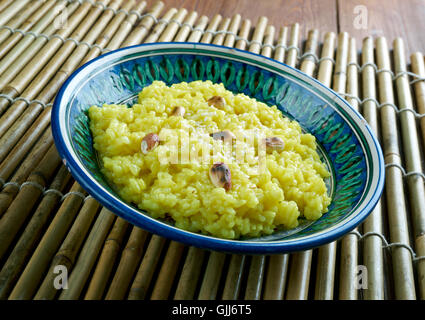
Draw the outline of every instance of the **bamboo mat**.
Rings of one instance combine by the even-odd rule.
[[[207,17],[182,9],[164,10],[164,4],[117,0],[90,1],[86,0],[0,0],[0,299],[387,299],[425,299],[425,201],[424,187],[425,105],[425,67],[423,53],[405,54],[402,38],[389,42],[384,38],[366,38],[359,48],[349,34],[310,30],[307,39],[300,39],[299,25],[273,27],[264,16],[253,23],[236,14],[232,17]],[[134,44],[163,41],[187,41],[220,44],[259,53],[298,68],[343,95],[354,108],[358,109],[380,138],[386,161],[386,187],[381,201],[363,224],[336,242],[311,250],[282,255],[266,256],[233,255],[207,251],[187,246],[153,235],[131,225],[102,207],[75,182],[62,164],[54,145],[50,127],[51,103],[61,85],[75,68],[105,52]],[[58,266],[65,266],[68,271],[68,290],[56,290],[53,285],[60,270]]]

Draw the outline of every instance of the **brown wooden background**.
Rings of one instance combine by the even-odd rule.
[[[244,18],[251,19],[254,24],[261,15],[269,18],[269,23],[279,27],[297,22],[300,24],[301,38],[306,38],[308,30],[315,28],[319,30],[322,37],[325,32],[330,31],[339,32],[346,31],[357,40],[359,48],[363,38],[367,36],[383,36],[391,40],[401,36],[405,41],[406,52],[425,52],[425,0],[163,0],[167,8],[184,8],[197,11],[201,15],[206,15],[210,17],[218,13],[228,18],[237,12]],[[368,29],[355,29],[353,22],[355,17],[354,8],[359,5],[366,5],[368,12]]]

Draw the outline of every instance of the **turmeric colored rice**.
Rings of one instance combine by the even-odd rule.
[[[221,85],[206,81],[183,82],[169,86],[162,82],[156,81],[139,92],[138,103],[130,107],[123,105],[92,106],[89,110],[90,126],[96,151],[100,159],[102,172],[124,201],[136,205],[154,218],[165,218],[173,221],[176,227],[191,231],[228,239],[237,239],[241,237],[256,237],[273,233],[277,229],[291,229],[297,227],[299,218],[303,217],[309,220],[315,220],[321,217],[331,202],[324,180],[330,175],[318,156],[315,136],[303,133],[299,124],[286,118],[275,106],[271,107],[243,94],[234,94]],[[246,132],[253,132],[262,137],[279,137],[284,143],[284,150],[267,152],[260,159],[258,138],[252,144],[240,138]],[[209,174],[212,163],[226,163],[231,173],[231,188],[227,189],[214,185]],[[233,132],[236,136],[235,151],[219,139],[214,139],[210,134],[226,130]],[[150,133],[157,133],[160,141],[157,146],[145,154],[141,149],[142,140]],[[224,97],[225,105],[219,108],[209,104],[208,100],[213,96]],[[177,105],[185,109],[184,116],[174,116],[173,111]],[[210,146],[205,159],[199,156],[206,145]],[[169,161],[171,152],[178,153],[177,161]],[[239,151],[244,161],[234,160]],[[177,140],[178,146],[174,149],[169,142]]]

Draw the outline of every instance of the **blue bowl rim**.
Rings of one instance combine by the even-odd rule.
[[[381,148],[376,136],[362,116],[344,99],[340,95],[317,80],[301,71],[286,64],[264,56],[243,50],[219,45],[190,42],[160,42],[154,43],[141,44],[118,49],[102,55],[84,64],[71,74],[61,87],[54,101],[51,116],[51,124],[54,141],[60,156],[66,162],[66,166],[78,183],[106,208],[133,224],[158,235],[180,242],[202,248],[232,253],[265,254],[284,253],[304,250],[314,248],[336,240],[352,230],[368,217],[377,204],[383,191],[385,176],[385,165]],[[64,137],[60,134],[59,115],[60,105],[65,91],[73,78],[87,67],[108,56],[138,48],[156,45],[186,45],[195,51],[197,46],[226,49],[233,53],[238,52],[262,59],[269,60],[308,78],[312,82],[328,91],[354,113],[362,122],[373,141],[378,158],[378,163],[373,164],[377,166],[379,177],[373,195],[364,209],[353,218],[338,228],[312,238],[288,243],[284,242],[241,242],[237,240],[222,239],[191,232],[162,224],[152,223],[151,219],[142,214],[136,216],[126,207],[122,207],[119,202],[115,208],[110,201],[115,199],[104,192],[91,181],[91,177],[85,174],[65,146]]]

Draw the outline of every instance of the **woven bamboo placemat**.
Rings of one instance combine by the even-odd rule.
[[[359,49],[349,34],[321,33],[317,30],[310,30],[307,39],[300,39],[298,24],[276,28],[268,23],[267,17],[261,17],[253,24],[236,13],[233,17],[207,17],[182,9],[170,9],[165,12],[163,3],[159,2],[149,7],[143,2],[116,0],[66,0],[28,1],[1,0],[0,8],[0,299],[425,299],[425,212],[424,173],[425,109],[424,56],[420,53],[411,54],[408,66],[402,39],[395,39],[391,44],[384,38],[365,38]],[[148,233],[127,223],[102,207],[75,182],[62,164],[54,145],[50,127],[51,104],[57,91],[73,69],[105,52],[134,44],[164,41],[187,41],[220,44],[259,53],[298,68],[343,95],[354,108],[358,109],[380,138],[386,161],[386,186],[382,199],[373,212],[361,226],[337,241],[315,249],[291,254],[268,256],[233,255],[207,251],[183,245]],[[54,284],[61,269],[64,265],[68,272],[68,290],[56,290]]]

